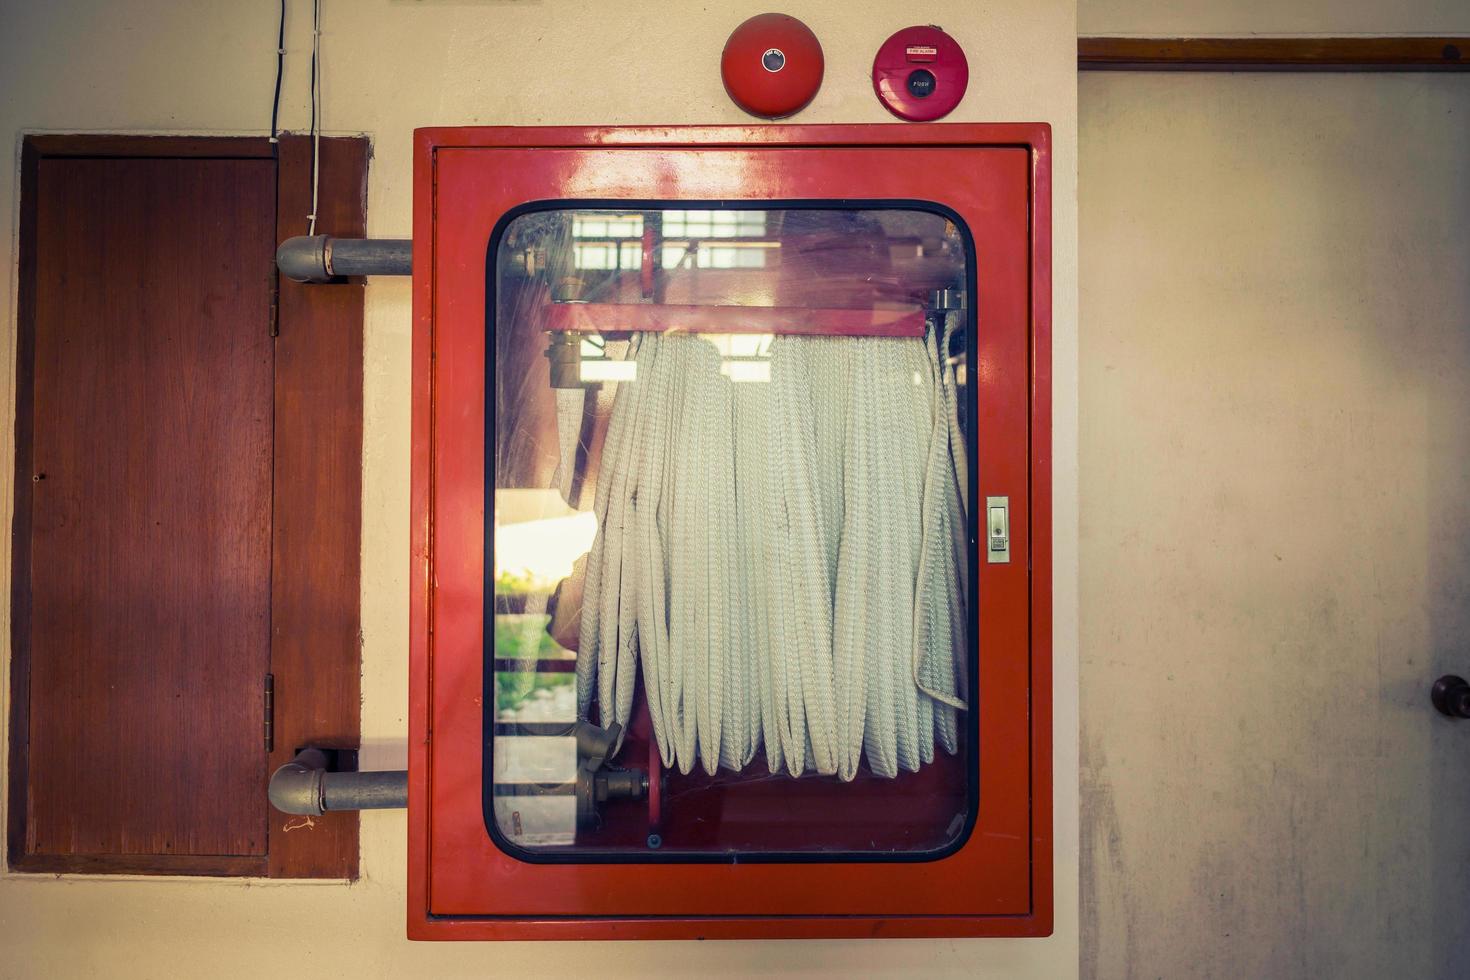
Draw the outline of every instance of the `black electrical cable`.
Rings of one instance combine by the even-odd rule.
[[[279,116],[285,53],[284,39],[287,0],[280,0],[277,47],[277,66],[271,115],[269,143],[271,147],[273,162],[273,233],[280,228],[280,202],[279,185],[280,167]],[[278,336],[279,326],[276,303],[274,298],[271,305],[270,332],[272,337]],[[272,295],[277,296],[279,292],[279,274],[273,270]],[[274,417],[271,429],[274,435]]]
[[[276,72],[270,128],[270,141],[274,148],[278,143],[278,122],[282,87],[285,51],[284,44],[284,37],[286,18],[286,0],[280,0],[280,12],[279,17]]]
[[[319,157],[318,114],[319,92],[319,72],[318,63],[320,28],[320,12],[321,0],[313,0],[313,36],[310,79],[311,85],[311,111],[309,135],[312,149],[310,172],[311,212],[308,217],[308,235],[315,235],[316,221]]]

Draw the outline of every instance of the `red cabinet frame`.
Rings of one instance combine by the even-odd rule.
[[[1050,131],[1045,123],[651,128],[478,128],[418,130],[415,135],[414,275],[408,935],[414,939],[732,938],[918,936],[1044,936],[1052,930],[1051,588]],[[979,730],[980,810],[974,831],[955,852],[934,861],[758,863],[525,863],[499,850],[484,827],[481,802],[485,463],[486,249],[496,221],[517,204],[561,198],[611,200],[929,200],[955,210],[969,226],[977,252],[978,361],[974,366],[986,432],[1009,435],[991,441],[972,500],[1003,493],[1012,499],[1011,564],[980,566]]]

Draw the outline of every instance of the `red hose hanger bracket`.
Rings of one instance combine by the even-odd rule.
[[[962,100],[968,84],[968,64],[963,49],[951,36],[935,26],[912,26],[896,32],[885,41],[876,55],[872,71],[874,89],[880,100],[889,111],[900,118],[911,121],[932,121],[948,115]]]
[[[749,18],[732,32],[722,53],[721,72],[726,91],[735,103],[750,114],[767,118],[780,118],[796,113],[810,102],[820,87],[824,72],[824,60],[821,46],[813,32],[802,22],[785,14],[768,13]]]
[[[545,331],[554,332],[617,334],[636,332],[729,334],[759,333],[804,336],[919,337],[924,335],[924,312],[916,306],[889,309],[858,308],[769,307],[683,304],[550,303],[540,308]]]

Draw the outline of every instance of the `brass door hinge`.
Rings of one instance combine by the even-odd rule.
[[[268,754],[274,751],[274,678],[272,673],[266,673],[264,681],[263,701],[264,705],[264,726],[263,730],[265,750]]]
[[[279,333],[278,320],[279,298],[279,284],[280,278],[273,253],[271,260],[269,315],[269,335],[276,338]]]

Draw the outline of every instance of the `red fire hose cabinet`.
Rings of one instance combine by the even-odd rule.
[[[1045,124],[420,129],[415,146],[409,867],[408,934],[419,939],[1045,936],[1052,931],[1050,197],[1049,128]]]

